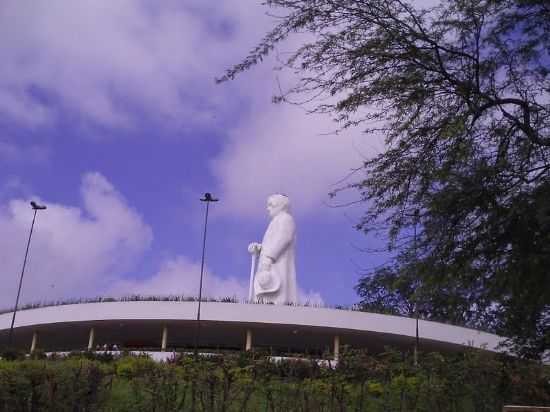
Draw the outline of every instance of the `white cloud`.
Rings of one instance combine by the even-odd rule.
[[[76,2],[68,0],[26,2],[5,0],[0,18],[0,47],[3,51],[0,67],[0,114],[30,126],[53,123],[60,113],[71,113],[74,119],[110,127],[133,127],[139,119],[147,119],[165,127],[184,128],[205,125],[211,130],[237,124],[227,141],[222,143],[221,155],[212,164],[227,206],[224,210],[241,216],[262,215],[266,195],[277,191],[291,195],[298,213],[309,213],[322,205],[331,186],[362,160],[355,147],[359,140],[351,135],[322,135],[338,127],[328,117],[307,116],[298,108],[287,105],[272,106],[269,101],[276,87],[270,59],[231,82],[216,86],[213,80],[233,64],[238,63],[257,42],[275,20],[265,15],[268,8],[255,1],[230,0],[206,2],[200,0],[155,2],[133,0]],[[291,50],[299,40],[280,46],[280,53]]]
[[[213,116],[233,109],[237,87],[217,87],[213,79],[250,48],[263,32],[267,17],[263,16],[264,7],[260,4],[234,0],[219,2],[190,1],[186,2],[131,0],[103,1],[39,0],[31,2],[4,0],[0,17],[0,48],[2,52],[0,63],[0,114],[30,127],[53,123],[61,111],[65,111],[86,122],[112,127],[132,127],[136,121],[145,115],[163,125],[179,127],[210,122]]]
[[[293,204],[293,209],[299,214],[314,213],[324,205],[328,198],[327,193],[337,187],[337,183],[348,174],[353,167],[357,167],[368,156],[380,150],[380,144],[375,138],[370,146],[360,140],[369,141],[358,130],[346,131],[336,135],[332,133],[338,126],[328,116],[314,115],[307,115],[299,108],[288,105],[277,105],[254,116],[252,121],[239,127],[231,132],[231,141],[224,152],[212,162],[213,171],[220,181],[221,191],[220,195],[224,200],[224,211],[242,216],[259,216],[265,214],[264,206],[266,197],[272,193],[283,193],[289,195]]]
[[[26,146],[19,145],[15,143],[6,141],[0,141],[0,160],[12,162],[19,162],[23,161],[28,164],[31,163],[42,163],[46,162],[50,159],[51,153],[50,149],[45,146],[34,144]]]
[[[324,305],[324,301],[320,293],[312,290],[307,291],[307,292],[301,289],[300,288],[298,292],[299,296],[299,300],[302,304],[306,304],[314,306],[322,306]]]
[[[84,209],[47,202],[47,210],[39,212],[36,221],[22,291],[21,302],[40,301],[71,297],[92,296],[112,282],[115,276],[131,267],[143,254],[152,241],[152,232],[136,211],[129,207],[124,199],[100,173],[89,173],[83,177],[81,189]],[[15,199],[0,207],[0,270],[3,286],[0,290],[0,307],[8,307],[13,305],[26,244],[33,213],[27,200]]]
[[[24,90],[26,85],[22,84],[15,86],[4,82],[0,75],[0,113],[22,124],[32,127],[48,124],[52,122],[54,115],[48,107],[32,99]],[[2,65],[0,62],[0,73],[4,72]],[[4,60],[6,66],[7,60]]]
[[[107,290],[106,294],[117,296],[137,294],[148,295],[171,295],[198,296],[200,273],[200,264],[192,262],[182,255],[177,257],[168,259],[162,263],[158,272],[150,278],[142,279],[129,279],[119,281]],[[233,277],[225,278],[219,277],[212,273],[211,274],[206,267],[203,279],[203,296],[212,298],[235,297],[239,299],[244,299],[248,293],[248,287],[244,283]]]

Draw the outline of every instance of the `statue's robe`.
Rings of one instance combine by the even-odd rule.
[[[293,217],[288,213],[283,211],[273,217],[263,237],[260,255],[260,261],[262,257],[268,257],[272,259],[271,274],[279,278],[280,286],[276,292],[270,293],[263,293],[255,288],[254,292],[255,296],[255,300],[261,300],[265,302],[272,302],[276,304],[293,303],[297,303],[297,285],[296,280],[295,257],[296,229]]]

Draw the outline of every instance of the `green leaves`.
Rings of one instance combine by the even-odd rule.
[[[469,350],[451,355],[435,353],[420,354],[418,367],[413,365],[411,357],[393,350],[373,356],[365,351],[346,349],[342,354],[337,369],[321,369],[315,364],[306,360],[275,362],[260,356],[243,357],[236,354],[227,354],[217,359],[182,357],[177,363],[157,364],[147,362],[142,358],[123,358],[105,363],[85,359],[0,361],[0,410],[5,411],[125,411],[254,411],[258,410],[327,412],[336,410],[391,411],[488,411],[501,410],[503,403],[550,403],[549,369],[539,364]]]

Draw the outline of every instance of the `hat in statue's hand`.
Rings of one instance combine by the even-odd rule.
[[[254,280],[254,287],[257,294],[264,293],[273,293],[279,290],[280,286],[280,281],[278,277],[274,275],[271,271],[262,270],[257,273]]]

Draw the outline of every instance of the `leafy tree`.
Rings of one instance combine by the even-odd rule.
[[[355,179],[339,190],[356,189],[365,204],[365,212],[357,227],[364,232],[385,231],[388,235],[388,247],[396,252],[393,261],[362,277],[357,287],[365,308],[407,313],[416,309],[429,318],[464,322],[472,326],[485,326],[512,338],[515,349],[524,356],[537,357],[550,347],[550,4],[545,0],[442,0],[431,8],[420,8],[401,0],[266,0],[267,5],[278,10],[279,21],[241,63],[228,70],[219,81],[225,81],[261,62],[277,45],[298,32],[310,35],[281,65],[298,75],[295,85],[274,98],[276,102],[305,101],[312,112],[331,114],[342,129],[359,126],[368,134],[385,136],[386,151],[365,161]],[[418,236],[412,236],[413,228],[418,228]]]

